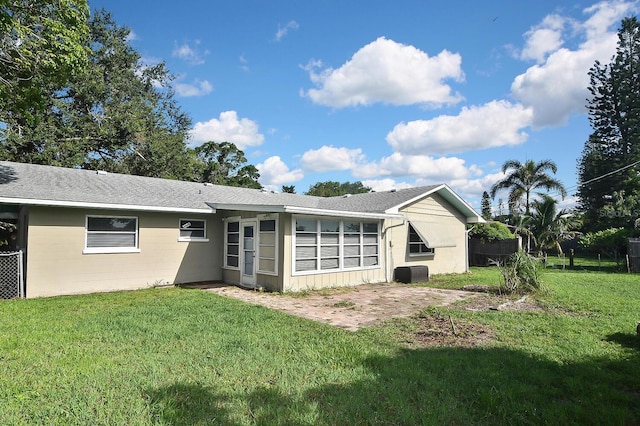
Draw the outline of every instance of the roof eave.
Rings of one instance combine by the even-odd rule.
[[[107,210],[128,210],[158,212],[183,213],[212,214],[216,213],[215,209],[209,208],[195,208],[173,207],[126,204],[104,203],[85,202],[37,199],[20,198],[4,197],[0,197],[0,203],[9,204],[15,204],[32,206],[53,207],[84,208]]]
[[[362,212],[338,210],[311,208],[307,207],[283,205],[232,204],[214,203],[206,203],[217,210],[253,211],[259,212],[283,213],[313,215],[318,216],[347,217],[356,217],[370,219],[400,219],[404,218],[400,214],[396,214],[383,212],[378,213],[374,212]]]
[[[215,203],[206,202],[206,204],[215,210],[224,210],[239,211],[277,213],[285,212],[285,206],[281,205],[248,204]]]
[[[349,217],[371,219],[405,219],[402,215],[395,213],[389,213],[385,212],[381,213],[373,212],[359,212],[353,211],[333,210],[301,207],[285,206],[285,212],[289,213],[300,214],[341,217]]]

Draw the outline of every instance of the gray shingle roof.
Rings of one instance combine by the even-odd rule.
[[[0,161],[0,202],[10,202],[24,204],[91,206],[99,208],[125,208],[147,210],[186,211],[211,211],[211,207],[219,209],[244,207],[247,211],[259,206],[263,210],[283,211],[284,207],[384,215],[389,210],[434,190],[439,186],[427,186],[393,191],[358,194],[346,197],[331,197],[327,198],[294,194],[265,192],[260,190],[145,177],[111,173],[103,174],[95,171]]]
[[[409,200],[413,199],[433,190],[441,185],[431,185],[411,188],[394,191],[375,192],[362,194],[354,194],[350,196],[332,197],[325,198],[320,200],[320,208],[331,210],[371,212],[371,213],[384,212]]]

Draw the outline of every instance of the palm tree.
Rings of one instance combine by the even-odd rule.
[[[579,227],[579,221],[568,211],[564,209],[557,211],[557,201],[547,195],[543,195],[541,199],[532,202],[533,211],[529,218],[528,222],[537,248],[540,252],[550,249],[556,249],[559,254],[562,254],[561,242],[566,240],[575,238],[579,233],[573,230]]]
[[[514,212],[524,196],[525,214],[530,215],[530,200],[531,192],[536,189],[559,190],[563,198],[566,196],[566,190],[560,181],[549,176],[547,171],[557,173],[557,165],[551,160],[544,160],[536,163],[532,160],[527,160],[524,164],[516,160],[507,160],[502,167],[502,172],[506,174],[509,171],[505,178],[493,185],[491,189],[491,197],[494,198],[497,192],[504,189],[509,190],[509,209]]]

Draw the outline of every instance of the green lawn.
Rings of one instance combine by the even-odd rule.
[[[460,309],[438,309],[458,324],[481,323],[491,328],[496,340],[479,348],[441,347],[410,349],[405,336],[417,319],[400,320],[352,333],[201,291],[175,288],[31,300],[0,301],[0,424],[201,424],[264,425],[408,424],[640,424],[640,341],[635,332],[636,321],[640,319],[640,276],[549,268],[542,277],[551,291],[538,297],[545,310],[532,312],[487,311],[473,312]],[[454,288],[467,284],[498,284],[500,276],[495,268],[478,268],[467,274],[437,277],[429,284]]]

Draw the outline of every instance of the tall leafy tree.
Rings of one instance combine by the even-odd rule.
[[[283,193],[290,193],[294,194],[296,193],[294,185],[282,185],[282,187],[281,188]]]
[[[516,214],[522,202],[524,205],[524,214],[530,215],[531,196],[532,192],[539,189],[552,190],[556,190],[560,192],[563,198],[566,196],[566,190],[563,184],[558,180],[550,176],[548,172],[557,173],[557,165],[551,160],[544,160],[536,163],[532,160],[527,160],[524,164],[516,160],[507,160],[502,167],[502,172],[507,174],[504,178],[492,186],[491,191],[491,197],[495,198],[496,193],[501,190],[507,190],[509,207],[512,213]]]
[[[62,87],[56,84],[42,84],[47,91],[46,107],[35,122],[28,126],[20,127],[21,117],[7,123],[2,142],[5,148],[2,155],[7,159],[26,162],[98,169],[166,178],[188,179],[192,177],[192,156],[185,144],[191,119],[177,106],[171,86],[172,77],[162,63],[151,66],[142,65],[140,54],[128,44],[129,29],[116,24],[109,13],[98,10],[89,23],[90,37],[86,47],[90,49],[89,60],[80,72],[74,73]]]
[[[89,9],[86,0],[0,0],[0,122],[4,122],[10,115],[20,114],[29,119],[35,118],[34,112],[44,108],[47,94],[42,83],[63,85],[73,72],[85,66],[89,50],[87,46]]]
[[[561,242],[575,238],[578,234],[576,230],[579,226],[579,222],[572,213],[564,209],[557,210],[557,200],[547,195],[542,195],[542,197],[532,202],[532,211],[528,221],[529,228],[533,237],[538,250],[542,252],[551,249],[555,249],[558,253],[562,253]]]
[[[248,164],[243,151],[237,148],[235,144],[228,142],[217,143],[212,141],[209,141],[195,148],[196,164],[195,180],[201,182],[205,182],[222,185],[260,189],[263,187],[258,181],[259,173],[255,166]]]
[[[487,191],[484,191],[482,195],[481,204],[481,216],[486,220],[487,220],[491,219],[492,215],[491,203],[491,199]]]
[[[584,214],[586,230],[604,229],[622,224],[629,226],[640,214],[634,210],[640,199],[640,182],[639,167],[626,167],[640,160],[640,22],[634,17],[624,19],[618,32],[618,41],[615,54],[608,65],[596,61],[589,73],[591,98],[587,105],[590,121],[593,131],[586,142],[578,164],[580,208]],[[632,213],[628,218],[621,215],[622,210]]]
[[[339,196],[349,194],[367,193],[372,191],[371,188],[364,185],[360,181],[352,182],[346,182],[340,183],[336,181],[325,181],[313,184],[305,194],[315,196],[326,197]]]

